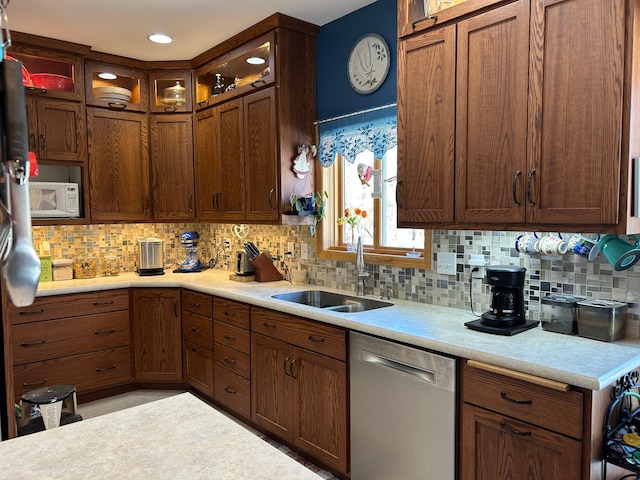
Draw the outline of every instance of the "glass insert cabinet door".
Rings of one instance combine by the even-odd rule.
[[[148,77],[145,71],[103,63],[93,62],[85,62],[85,87],[86,103],[93,106],[104,107],[114,110],[148,111]]]
[[[15,45],[6,52],[7,57],[21,61],[23,65],[23,82],[27,93],[42,94],[51,97],[78,101],[82,100],[82,90],[83,86],[82,75],[82,61],[80,57],[60,52],[41,52],[37,49]]]
[[[275,36],[273,32],[259,37],[209,62],[196,70],[195,93],[195,106],[196,110],[210,106],[271,84],[275,78],[275,63],[274,59],[275,51]]]
[[[191,71],[181,70],[179,71],[155,71],[150,74],[150,107],[152,113],[160,113],[191,112],[193,107],[192,88],[192,76]]]

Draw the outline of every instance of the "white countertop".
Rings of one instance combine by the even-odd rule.
[[[184,287],[197,291],[309,318],[463,358],[472,359],[593,390],[600,390],[615,382],[618,378],[640,365],[640,340],[605,342],[544,331],[539,327],[510,337],[473,331],[465,327],[463,323],[476,318],[470,311],[393,299],[394,306],[357,313],[338,313],[270,298],[273,294],[310,289],[334,290],[322,287],[292,285],[287,282],[238,282],[229,280],[230,271],[209,270],[204,272],[176,274],[170,272],[162,276],[141,277],[131,272],[112,277],[97,277],[93,279],[61,281],[39,284],[38,296],[133,287]]]
[[[231,419],[189,393],[184,393],[164,399],[56,428],[0,442],[0,470],[2,478],[23,479],[131,479],[284,480],[317,480],[322,478]]]

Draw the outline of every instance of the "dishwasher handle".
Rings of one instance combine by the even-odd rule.
[[[432,371],[423,369],[394,360],[366,351],[362,351],[362,357],[363,361],[382,366],[408,374],[428,383],[435,384],[436,382],[436,374]]]

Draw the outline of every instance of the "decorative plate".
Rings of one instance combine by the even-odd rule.
[[[360,38],[354,45],[349,56],[348,63],[348,76],[350,84],[355,91],[361,94],[369,94],[377,90],[383,83],[388,73],[390,62],[390,54],[388,46],[386,42],[380,35],[373,33],[369,33]]]

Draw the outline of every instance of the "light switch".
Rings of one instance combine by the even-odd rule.
[[[447,253],[437,252],[436,257],[436,273],[440,274],[449,275],[456,275],[456,253]]]
[[[309,245],[306,243],[302,243],[301,246],[301,259],[304,260],[308,260],[309,256]]]

